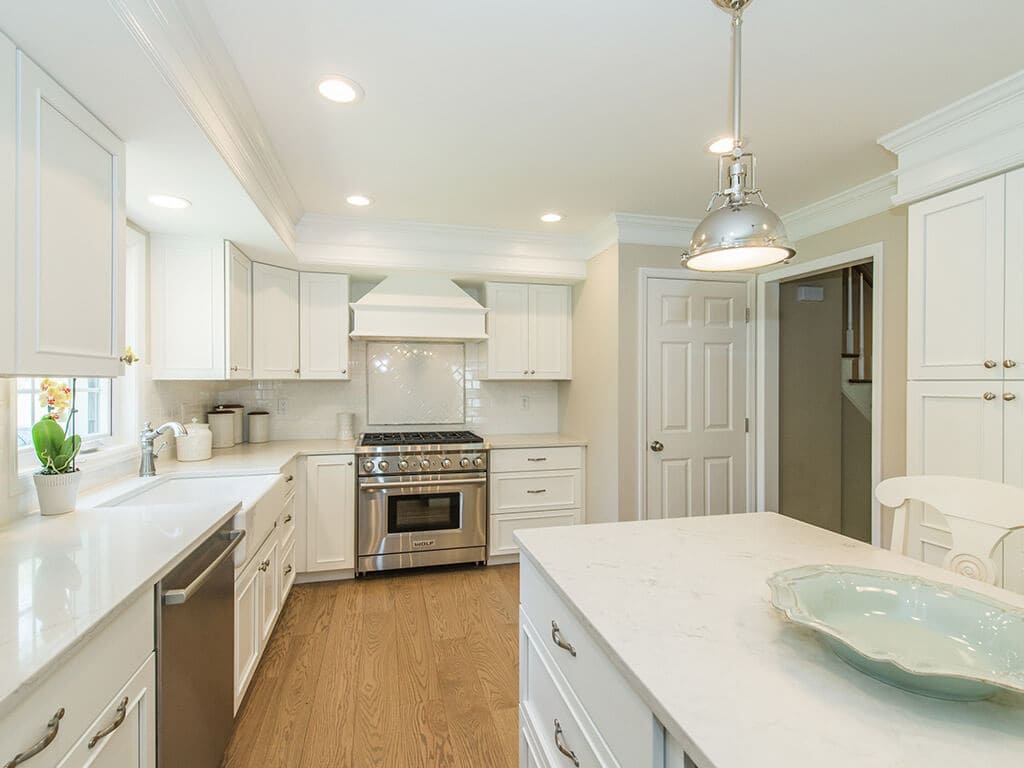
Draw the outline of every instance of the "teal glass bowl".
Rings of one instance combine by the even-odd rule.
[[[830,565],[810,565],[778,572],[768,580],[772,604],[793,622],[818,632],[833,652],[854,668],[881,681],[916,694],[957,701],[973,701],[989,698],[1002,688],[1024,694],[1024,611],[965,589],[899,573]]]

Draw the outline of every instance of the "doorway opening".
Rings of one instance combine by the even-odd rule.
[[[877,244],[764,274],[758,277],[758,509],[774,511],[867,542],[880,544],[880,508],[872,493],[881,478],[882,274],[882,244]]]

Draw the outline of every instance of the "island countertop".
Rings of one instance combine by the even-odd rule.
[[[910,573],[968,588],[1023,609],[1024,597],[771,513],[763,513],[520,531],[521,550],[569,605],[670,734],[702,768],[952,768],[1019,765],[1024,753],[1024,696],[1005,692],[986,702],[964,703],[935,700],[901,691],[861,674],[836,657],[813,633],[786,621],[772,606],[766,580],[777,571],[801,565],[827,563]]]

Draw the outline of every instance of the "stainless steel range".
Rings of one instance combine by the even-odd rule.
[[[482,438],[469,431],[364,433],[358,446],[357,573],[441,564],[485,562],[487,542],[487,447]]]

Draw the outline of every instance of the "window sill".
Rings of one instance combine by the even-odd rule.
[[[138,446],[131,444],[119,444],[109,446],[99,450],[79,456],[76,461],[77,465],[80,470],[96,471],[112,467],[117,464],[136,458],[140,452]],[[28,483],[30,477],[40,471],[39,465],[35,463],[31,466],[18,469],[17,477],[20,483]]]

